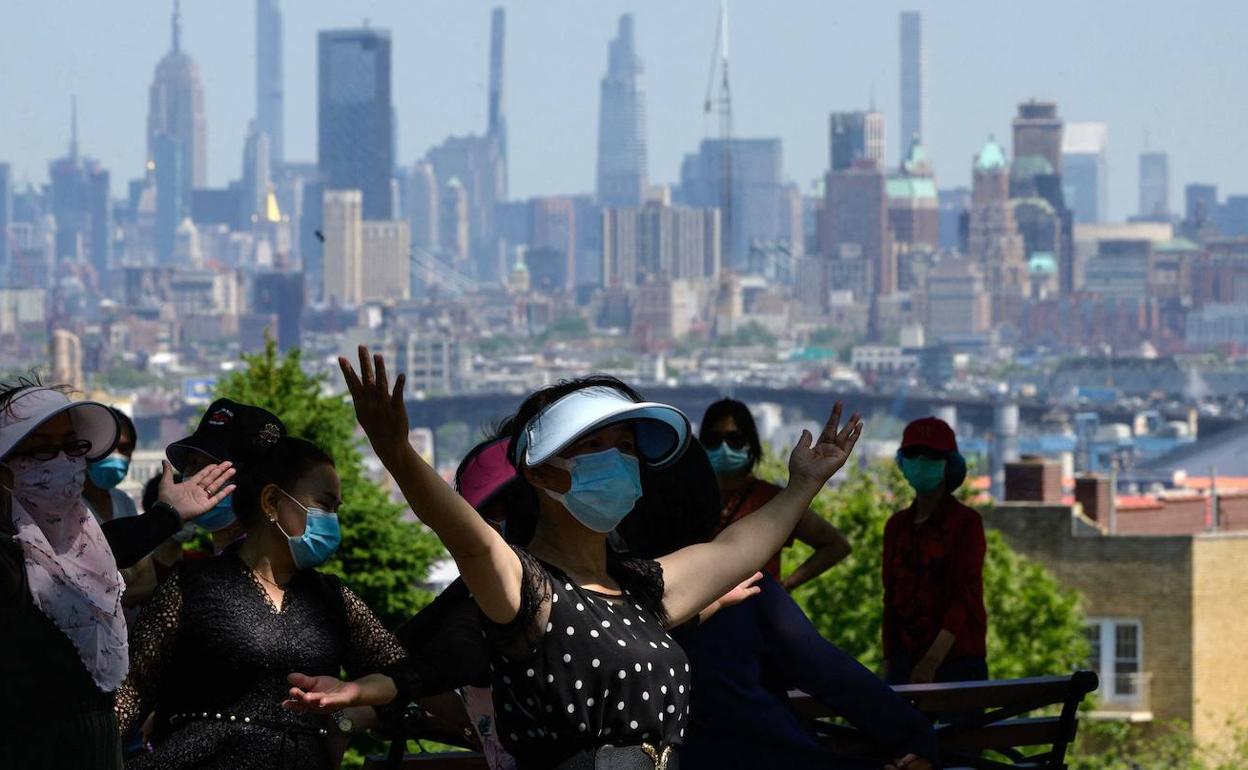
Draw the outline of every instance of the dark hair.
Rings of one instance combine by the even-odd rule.
[[[36,371],[31,370],[29,375],[20,375],[12,382],[0,383],[0,411],[8,410],[13,400],[24,391],[34,388],[45,388],[67,394],[73,392],[73,388],[68,385],[44,385]]]
[[[618,530],[627,543],[630,556],[652,559],[668,554],[687,546],[708,541],[715,535],[721,518],[722,504],[715,474],[704,449],[692,441],[684,454],[671,465],[662,469],[642,468],[643,495],[631,513],[621,523]]]
[[[753,469],[762,459],[762,447],[756,424],[748,405],[738,400],[724,398],[708,406],[699,425],[699,440],[702,441],[711,426],[730,416],[746,438],[749,446],[750,468]]]
[[[640,402],[644,400],[636,390],[617,378],[609,375],[596,374],[581,378],[564,380],[536,391],[527,397],[511,419],[510,441],[508,447],[508,457],[514,466],[519,470],[521,460],[516,455],[517,442],[529,422],[545,407],[574,392],[592,387],[609,387],[635,402]]]
[[[313,469],[326,464],[334,467],[334,460],[316,444],[301,438],[282,436],[274,443],[264,448],[252,448],[237,465],[238,470],[234,480],[236,488],[233,494],[233,508],[237,518],[244,526],[249,526],[259,518],[261,509],[260,501],[261,493],[268,485],[273,484],[289,493],[301,478]]]
[[[118,435],[119,439],[124,433],[128,433],[137,446],[138,437],[135,425],[132,419],[122,411],[114,407],[109,407],[118,424]]]
[[[159,493],[159,487],[161,479],[161,474],[157,474],[148,480],[144,486],[141,501],[142,509],[144,513],[148,512],[157,501]]]

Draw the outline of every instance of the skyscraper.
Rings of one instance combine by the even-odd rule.
[[[1040,156],[1046,160],[1057,175],[1062,174],[1062,160],[1061,153],[1063,126],[1061,118],[1057,114],[1056,102],[1033,100],[1018,105],[1018,114],[1013,121],[1013,131],[1014,157],[1016,161],[1032,155]]]
[[[500,180],[499,185],[500,199],[506,200],[508,193],[508,151],[507,124],[504,112],[504,54],[505,32],[505,9],[497,6],[491,13],[491,43],[490,48],[488,122],[487,137],[495,147],[500,168]]]
[[[9,225],[12,221],[12,192],[11,169],[9,163],[0,163],[0,272],[0,287],[7,284],[7,272],[11,257],[10,246]]]
[[[917,11],[901,12],[899,22],[900,40],[900,145],[904,156],[914,139],[923,140],[924,116],[924,53],[922,43],[921,13]]]
[[[324,237],[323,258],[323,298],[328,302],[343,305],[354,305],[359,303],[363,296],[363,244],[362,195],[359,190],[326,190],[323,196],[324,203],[322,227]]]
[[[206,126],[203,89],[200,81],[196,62],[181,49],[181,25],[180,2],[175,0],[172,21],[172,49],[158,63],[149,93],[149,106],[147,140],[149,158],[154,158],[157,139],[161,136],[169,136],[177,142],[180,166],[185,170],[182,181],[182,199],[189,204],[191,189],[206,186]]]
[[[393,108],[391,98],[391,38],[388,30],[363,28],[320,32],[318,39],[318,163],[328,190],[359,190],[362,194],[363,218],[371,220],[392,219],[391,177],[393,172]]]
[[[79,152],[76,100],[71,105],[70,141],[67,155],[53,161],[49,167],[51,202],[51,210],[56,222],[54,258],[79,262],[84,260],[94,265],[99,272],[109,267],[111,247],[111,200],[109,192],[109,174],[98,162],[81,156]]]
[[[1021,308],[1021,299],[1025,291],[1027,266],[1023,238],[1019,233],[1010,202],[1010,165],[1001,146],[990,138],[976,157],[973,170],[973,187],[968,232],[968,257],[982,268],[992,300],[992,323],[1001,323],[1015,319]]]
[[[858,160],[869,159],[882,166],[884,158],[884,117],[880,112],[834,112],[829,115],[829,162],[831,171],[843,171],[852,168]]]
[[[459,269],[465,268],[469,253],[469,223],[467,195],[463,183],[456,177],[451,177],[443,187],[438,207],[440,218],[438,229],[442,248],[447,258]]]
[[[411,242],[414,247],[425,250],[437,250],[439,243],[438,231],[439,219],[439,188],[437,179],[432,167],[427,161],[417,161],[408,180],[407,212],[411,230]]]
[[[1170,218],[1169,199],[1169,179],[1168,156],[1163,152],[1145,152],[1139,156],[1139,217],[1166,221]]]
[[[270,161],[274,167],[284,164],[283,25],[278,0],[256,0],[256,120],[258,128],[268,136]]]
[[[729,170],[733,213],[726,239],[726,251],[723,255],[726,265],[734,270],[746,266],[752,244],[756,242],[774,242],[787,241],[793,247],[791,223],[786,221],[786,191],[783,177],[782,144],[779,138],[727,139],[731,166]],[[722,139],[707,139],[702,141],[698,153],[686,155],[682,164],[681,183],[676,195],[677,203],[700,208],[720,208],[726,165],[724,157],[726,142]]]
[[[244,223],[252,221],[252,216],[265,214],[267,199],[272,186],[270,173],[272,154],[272,142],[267,133],[253,120],[249,125],[244,147],[241,200],[243,209],[240,213]]]
[[[888,205],[885,174],[880,164],[868,158],[858,159],[850,169],[832,171],[827,174],[825,189],[825,227],[824,256],[829,259],[829,272],[834,285],[852,291],[858,300],[869,301],[876,297],[891,295],[897,291],[896,255],[888,222]]]
[[[157,258],[163,261],[171,259],[174,233],[181,220],[189,215],[193,189],[206,186],[206,126],[203,91],[195,61],[181,49],[181,25],[180,2],[175,0],[172,21],[172,49],[158,63],[149,93],[149,109],[147,127],[147,148],[149,162],[154,162],[157,187]]]
[[[642,85],[643,65],[634,48],[634,19],[630,13],[619,18],[617,36],[610,42],[607,72],[601,82],[596,191],[599,202],[605,207],[638,207],[643,202],[648,186],[644,91]]]
[[[1185,186],[1185,219],[1189,223],[1198,227],[1213,222],[1218,208],[1218,190],[1216,185],[1209,184],[1193,183]],[[2,177],[5,168],[0,165],[0,197],[4,194]],[[4,202],[0,200],[0,208]]]
[[[1075,221],[1082,224],[1098,223],[1108,218],[1108,195],[1107,126],[1103,123],[1071,123],[1066,126],[1062,140],[1063,188],[1065,198],[1073,212]]]

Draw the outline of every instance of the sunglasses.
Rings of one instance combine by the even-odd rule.
[[[91,451],[92,445],[90,441],[79,439],[60,445],[39,445],[21,452],[20,456],[28,457],[40,461],[49,461],[63,453],[69,457],[83,457]]]
[[[715,432],[708,432],[702,436],[701,441],[704,447],[709,450],[713,450],[718,449],[721,445],[726,444],[731,448],[737,450],[745,449],[749,447],[749,441],[746,435],[738,431],[733,431],[723,434]]]

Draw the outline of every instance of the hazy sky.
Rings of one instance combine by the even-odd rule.
[[[922,9],[927,62],[927,144],[942,188],[967,183],[972,156],[990,132],[1007,142],[1015,104],[1031,96],[1056,99],[1065,120],[1109,123],[1111,214],[1121,218],[1137,209],[1137,156],[1146,142],[1171,154],[1171,209],[1180,209],[1183,183],[1210,180],[1226,192],[1248,192],[1248,1],[1125,0],[944,0],[940,2],[877,0],[735,0],[730,11],[736,135],[783,137],[787,175],[807,189],[827,165],[826,113],[867,107],[872,94],[887,118],[890,165],[898,159],[898,10]],[[506,91],[513,195],[589,191],[593,188],[599,82],[618,14],[635,12],[640,51],[645,63],[651,179],[676,181],[681,156],[716,128],[701,114],[715,26],[717,0],[527,0],[508,3]],[[170,0],[0,0],[0,160],[14,163],[17,181],[45,182],[48,160],[66,151],[71,93],[78,93],[81,148],[111,169],[117,193],[143,168],[148,88],[156,62],[170,48]],[[495,2],[468,0],[284,0],[287,154],[291,160],[315,160],[316,30],[369,23],[392,30],[399,158],[406,165],[448,135],[484,129],[489,9]],[[209,183],[217,187],[240,175],[243,134],[254,109],[254,0],[183,0],[184,46],[198,62],[207,100]]]

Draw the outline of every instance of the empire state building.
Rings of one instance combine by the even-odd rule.
[[[175,0],[172,21],[172,49],[158,62],[150,90],[147,132],[147,155],[150,163],[154,163],[157,188],[157,249],[160,260],[167,259],[172,245],[173,231],[182,218],[189,215],[192,189],[206,186],[206,127],[203,90],[196,63],[181,47],[181,24],[180,3]]]

